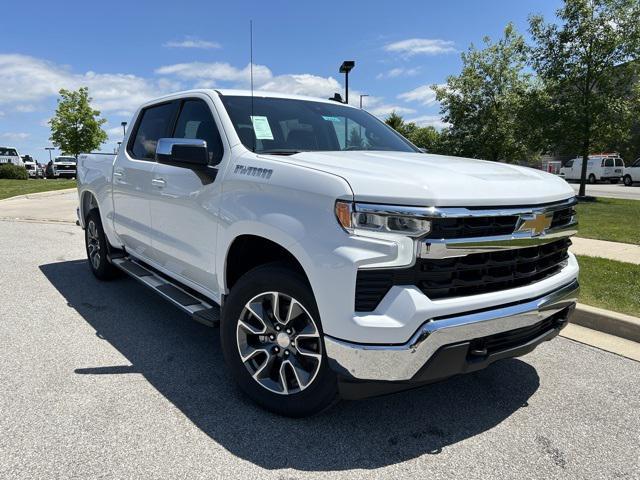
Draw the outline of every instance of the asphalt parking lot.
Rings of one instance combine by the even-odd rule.
[[[0,478],[272,478],[276,479],[325,478],[640,478],[640,363],[563,338],[545,344],[526,357],[498,362],[487,370],[405,393],[359,402],[343,402],[318,417],[296,421],[268,414],[244,399],[226,375],[218,342],[218,331],[199,325],[128,278],[102,284],[93,278],[84,260],[82,230],[71,224],[0,221],[0,319]]]

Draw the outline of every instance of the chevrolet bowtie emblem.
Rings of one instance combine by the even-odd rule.
[[[551,225],[553,216],[540,213],[541,214],[535,214],[529,218],[522,218],[522,222],[520,226],[517,231],[520,232],[524,232],[529,231],[532,236],[538,236],[544,233]]]

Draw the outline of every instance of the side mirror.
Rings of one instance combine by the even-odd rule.
[[[157,143],[156,152],[156,161],[159,163],[185,168],[198,169],[206,169],[209,162],[209,158],[206,141],[198,139],[170,138],[160,138]]]

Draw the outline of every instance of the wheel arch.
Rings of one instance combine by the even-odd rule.
[[[83,226],[84,226],[85,220],[90,210],[94,208],[100,208],[96,196],[90,191],[83,191],[80,202],[80,215]]]
[[[289,249],[274,241],[262,236],[251,234],[243,234],[234,238],[227,250],[224,263],[224,272],[223,277],[225,290],[229,291],[238,280],[239,278],[250,270],[258,266],[274,262],[282,262],[301,274],[310,286],[309,278],[302,264],[298,259]]]

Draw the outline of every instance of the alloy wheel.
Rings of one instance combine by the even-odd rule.
[[[288,395],[303,391],[312,384],[320,369],[322,358],[322,344],[319,331],[312,317],[305,307],[294,298],[279,292],[264,292],[252,298],[245,306],[240,315],[236,329],[238,351],[242,362],[255,381],[268,390],[277,394]]]
[[[98,234],[97,226],[93,220],[90,220],[87,226],[87,247],[89,259],[93,268],[97,270],[100,266],[101,257],[100,246],[100,242]]]

